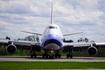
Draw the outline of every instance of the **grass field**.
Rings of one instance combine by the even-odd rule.
[[[25,70],[30,69],[91,69],[89,68],[98,69],[105,69],[105,62],[0,62],[0,70],[12,70],[25,69]]]

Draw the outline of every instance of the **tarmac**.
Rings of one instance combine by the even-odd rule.
[[[105,57],[73,57],[72,59],[70,58],[63,57],[63,58],[49,59],[44,59],[41,57],[34,58],[30,58],[30,56],[0,56],[0,62],[11,61],[25,61],[30,62],[28,61],[39,62],[37,61],[44,62],[105,62]]]

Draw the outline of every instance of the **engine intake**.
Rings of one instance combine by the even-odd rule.
[[[89,47],[87,51],[88,51],[88,54],[93,56],[97,54],[98,51],[96,47]]]
[[[15,45],[9,44],[11,45],[8,45],[6,49],[8,53],[12,54],[16,52],[17,49]]]

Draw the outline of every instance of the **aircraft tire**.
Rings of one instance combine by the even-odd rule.
[[[42,58],[45,58],[45,55],[43,53]]]
[[[55,58],[57,58],[57,54],[55,54]]]
[[[67,58],[73,58],[73,55],[71,54],[67,54]]]
[[[70,58],[73,58],[73,55],[70,55]]]
[[[61,54],[59,54],[58,57],[61,58]]]
[[[48,58],[48,54],[44,54],[43,53],[42,58]]]
[[[61,58],[61,54],[55,54],[55,58]]]
[[[36,58],[36,54],[34,54],[34,58]]]
[[[33,54],[31,54],[31,58],[33,58]]]
[[[48,58],[48,54],[46,54],[46,58]]]
[[[69,58],[69,54],[67,54],[67,58]]]
[[[48,56],[51,58],[49,59],[54,59],[55,58],[54,55]]]

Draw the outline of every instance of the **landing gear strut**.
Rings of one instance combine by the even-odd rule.
[[[55,54],[53,49],[51,49],[50,52],[49,58],[51,59],[55,58]]]
[[[31,58],[33,58],[34,57],[35,59],[37,55],[36,55],[34,47],[32,45],[31,49],[30,54],[31,52]]]
[[[67,54],[67,58],[73,58],[73,48],[71,48],[73,47],[69,48],[69,53]]]
[[[59,54],[59,51],[56,51],[55,58],[61,58],[61,54]]]
[[[36,54],[34,50],[31,54],[31,58],[34,58],[32,57],[36,58],[37,55]]]
[[[46,50],[45,52],[42,56],[42,58],[48,58],[48,55]]]

